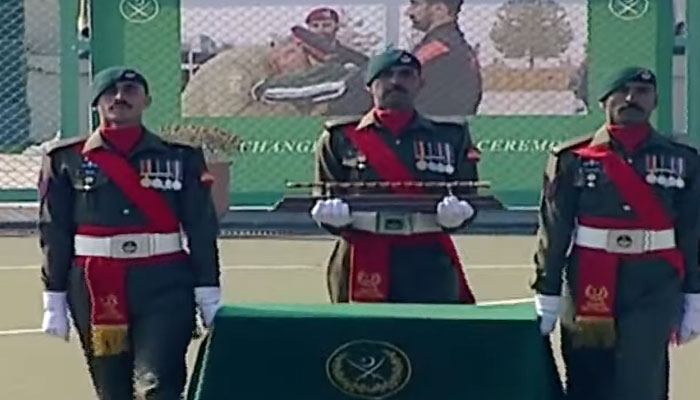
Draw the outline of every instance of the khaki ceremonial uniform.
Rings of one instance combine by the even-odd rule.
[[[256,84],[266,78],[268,74],[267,57],[270,48],[262,46],[254,47],[243,47],[224,51],[202,65],[198,71],[188,83],[182,94],[183,114],[187,116],[202,116],[217,117],[275,115],[305,115],[306,113],[287,103],[267,103],[256,100],[250,92]]]
[[[446,23],[428,32],[413,51],[422,63],[422,74],[425,84],[416,98],[416,109],[423,113],[430,115],[463,116],[476,114],[482,97],[483,88],[480,64],[476,53],[466,41],[463,33],[456,23]]]

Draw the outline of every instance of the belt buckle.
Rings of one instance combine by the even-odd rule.
[[[403,213],[393,213],[379,212],[377,215],[377,223],[376,232],[384,234],[391,234],[408,235],[412,233],[413,229],[411,214]]]
[[[143,235],[133,236],[129,235],[125,235],[111,238],[110,247],[112,256],[119,258],[135,258],[148,257],[151,252],[151,242],[148,235]]]
[[[609,230],[607,237],[607,244],[606,248],[608,252],[626,254],[642,254],[648,246],[650,241],[646,231],[638,230]]]

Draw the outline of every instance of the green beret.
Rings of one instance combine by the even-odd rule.
[[[109,88],[118,82],[125,81],[129,81],[138,83],[142,86],[147,94],[149,91],[147,82],[143,75],[133,69],[121,66],[115,66],[103,70],[94,76],[92,87],[91,105],[95,106],[99,97]]]
[[[604,80],[601,89],[599,97],[599,101],[605,101],[609,95],[618,90],[630,82],[639,82],[652,84],[656,87],[656,78],[653,72],[647,68],[637,67],[627,67],[617,71]]]
[[[370,59],[367,66],[365,84],[369,85],[383,72],[388,69],[393,67],[406,65],[415,68],[420,74],[421,68],[421,64],[414,54],[407,51],[399,49],[389,49],[384,52],[374,56]]]

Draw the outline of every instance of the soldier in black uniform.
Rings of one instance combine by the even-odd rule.
[[[354,191],[339,189],[331,190],[329,199],[319,201],[312,210],[312,217],[333,234],[340,236],[328,264],[328,288],[332,302],[349,302],[473,303],[474,299],[466,281],[459,257],[447,233],[464,226],[474,217],[475,212],[469,203],[452,195],[445,195],[433,213],[352,210],[342,197]],[[467,156],[472,144],[464,119],[429,119],[414,110],[413,100],[421,85],[420,64],[416,57],[405,51],[394,49],[371,58],[365,81],[373,96],[375,106],[367,115],[329,121],[318,143],[316,174],[319,182],[410,181],[478,181],[476,163]],[[406,192],[399,189],[377,188],[373,193]]]
[[[416,109],[429,115],[463,116],[476,114],[482,97],[482,76],[476,51],[467,43],[457,21],[457,16],[464,0],[411,0],[407,12],[415,29],[425,32],[425,36],[413,50],[423,66],[423,76],[426,84],[416,99]]]
[[[207,170],[201,149],[164,141],[141,125],[141,116],[150,103],[147,82],[141,74],[129,68],[113,67],[98,73],[93,81],[92,103],[100,115],[100,127],[89,136],[64,140],[56,144],[44,158],[40,178],[40,241],[44,256],[42,269],[44,308],[43,329],[46,333],[69,340],[68,309],[72,316],[86,356],[92,381],[101,400],[180,399],[186,380],[185,356],[195,324],[195,311],[199,310],[206,325],[210,326],[220,304],[219,267],[217,244],[218,225],[210,190],[212,178]]]
[[[540,330],[547,336],[561,317],[563,356],[567,370],[567,398],[571,400],[657,400],[665,398],[668,386],[667,365],[669,341],[674,337],[681,345],[700,335],[700,268],[698,264],[698,206],[700,199],[698,156],[695,149],[675,142],[654,130],[648,119],[657,103],[656,78],[647,68],[628,67],[611,76],[599,97],[606,113],[606,124],[595,133],[564,143],[552,152],[545,174],[536,255],[536,307],[541,319]]]

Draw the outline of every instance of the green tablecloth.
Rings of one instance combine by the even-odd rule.
[[[217,316],[214,328],[200,349],[187,398],[194,400],[237,399],[301,399],[305,400],[366,399],[448,400],[452,399],[487,400],[536,400],[558,399],[560,386],[548,340],[539,335],[533,304],[499,306],[362,304],[323,305],[240,305],[223,307]]]

